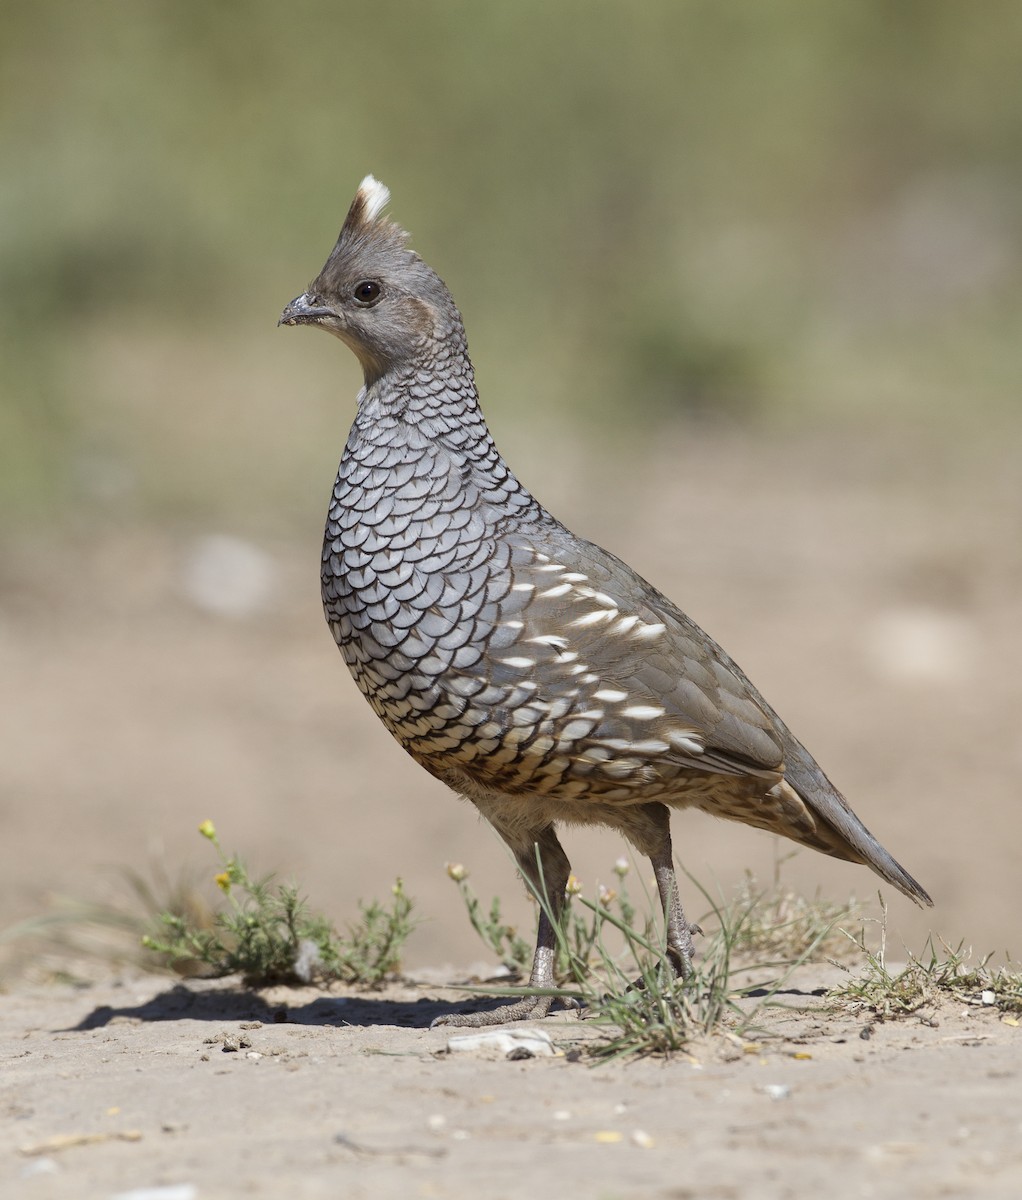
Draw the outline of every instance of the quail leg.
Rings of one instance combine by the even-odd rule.
[[[557,944],[555,928],[563,908],[565,889],[570,871],[570,864],[551,826],[547,826],[524,845],[498,830],[515,852],[520,871],[541,901],[536,948],[528,986],[533,989],[547,990],[555,988],[554,969]],[[442,1015],[434,1020],[431,1027],[452,1026],[478,1028],[520,1021],[541,1019],[548,1014],[555,998],[550,995],[529,996],[489,1011],[465,1014],[454,1013]]]
[[[687,980],[693,973],[692,961],[695,951],[692,934],[703,932],[698,925],[686,920],[680,901],[669,838],[667,848],[649,856],[654,872],[665,915],[667,939],[667,957],[677,976]]]
[[[670,825],[670,810],[662,804],[655,802],[623,810],[617,826],[626,838],[642,853],[648,857],[652,865],[665,917],[667,940],[667,958],[676,975],[682,978],[689,978],[693,972],[692,961],[695,951],[692,933],[702,933],[698,924],[688,922],[683,911],[674,867]]]

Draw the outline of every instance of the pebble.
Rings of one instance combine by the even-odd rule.
[[[177,1184],[139,1188],[113,1194],[109,1200],[195,1200],[198,1195],[197,1187],[190,1184]]]
[[[501,1029],[470,1034],[451,1036],[447,1042],[447,1050],[452,1053],[483,1053],[490,1051],[507,1056],[513,1054],[517,1057],[556,1057],[558,1053],[549,1035],[541,1030],[524,1028],[512,1030]]]
[[[27,1179],[43,1175],[58,1174],[61,1168],[55,1159],[48,1157],[41,1157],[25,1165],[20,1172],[21,1179]]]

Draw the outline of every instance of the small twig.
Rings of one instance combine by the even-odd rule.
[[[334,1143],[357,1154],[369,1157],[402,1157],[408,1155],[416,1155],[434,1158],[444,1157],[447,1153],[447,1148],[441,1147],[402,1146],[390,1148],[382,1148],[372,1147],[356,1141],[343,1133],[337,1133],[334,1138]]]

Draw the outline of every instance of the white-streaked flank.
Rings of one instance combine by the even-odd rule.
[[[531,643],[546,645],[560,649],[567,647],[568,643],[568,638],[559,635],[546,634],[527,639]]]
[[[390,190],[370,173],[362,180],[358,190],[363,195],[365,203],[365,217],[369,220],[375,220],[390,201]]]
[[[617,610],[597,609],[584,614],[570,622],[571,625],[577,627],[583,627],[613,619],[617,614]]]
[[[636,720],[653,720],[665,715],[665,708],[658,706],[637,704],[629,706],[622,710],[622,715],[628,718]]]
[[[642,624],[632,635],[635,638],[650,639],[658,637],[666,631],[666,626],[662,623]]]
[[[669,729],[666,734],[667,738],[675,748],[689,754],[704,754],[705,746],[697,730]]]

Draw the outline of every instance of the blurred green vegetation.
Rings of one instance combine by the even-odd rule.
[[[133,519],[187,520],[214,511],[284,525],[326,491],[359,381],[354,363],[336,343],[273,328],[280,309],[319,270],[359,179],[370,170],[392,187],[394,214],[450,285],[464,313],[488,413],[496,427],[554,420],[577,436],[645,436],[674,420],[945,427],[953,438],[970,429],[1017,429],[1022,309],[1022,5],[991,0],[980,9],[949,0],[774,0],[650,0],[636,3],[443,0],[422,3],[237,0],[3,0],[0,57],[0,358],[0,501],[7,524],[110,512]]]

